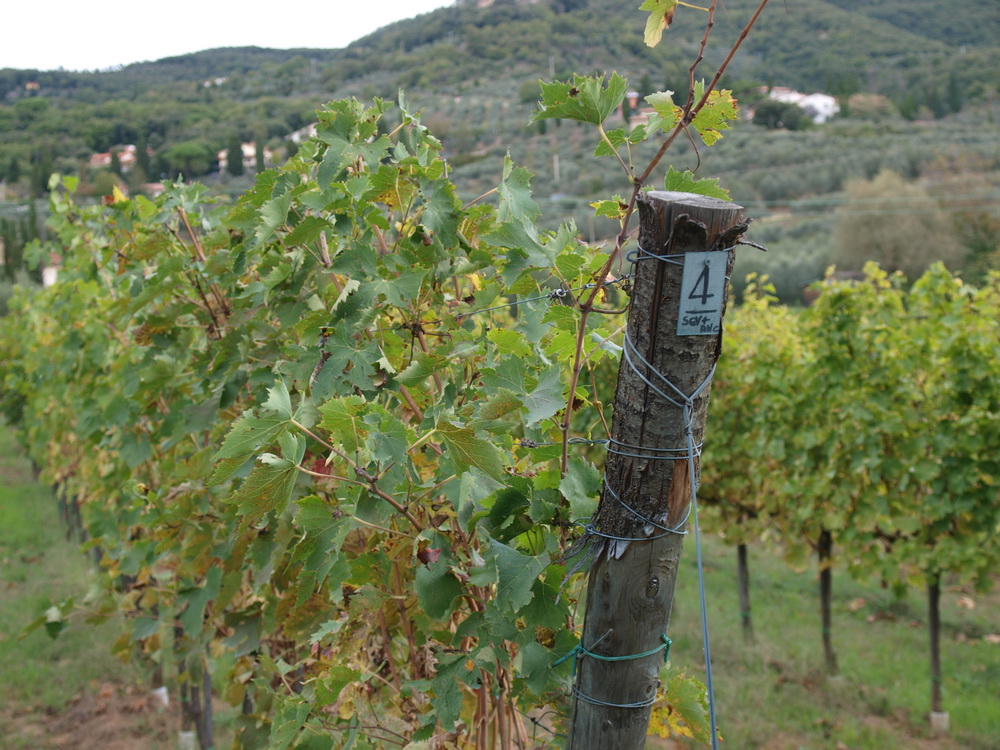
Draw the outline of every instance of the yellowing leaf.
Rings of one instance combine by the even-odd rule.
[[[595,201],[588,204],[595,209],[595,216],[604,216],[619,221],[623,218],[628,207],[626,204],[619,200],[612,200]]]
[[[711,92],[705,105],[698,113],[691,123],[701,136],[706,145],[711,146],[723,135],[720,131],[729,129],[731,121],[735,120],[738,114],[737,103],[730,90],[716,90]],[[703,96],[704,82],[699,82],[695,87],[695,99],[699,100]]]
[[[655,111],[658,119],[651,118],[649,124],[650,132],[657,128],[666,131],[673,129],[681,119],[684,110],[673,102],[673,92],[669,90],[648,95],[644,99]]]
[[[680,673],[670,678],[663,700],[653,706],[649,727],[650,733],[665,738],[671,735],[689,737],[703,744],[710,744],[711,734],[705,686],[698,680]]]
[[[673,19],[678,0],[645,0],[639,9],[649,11],[650,15],[647,20],[644,35],[644,40],[647,46],[654,47],[661,41],[663,31],[668,28]]]

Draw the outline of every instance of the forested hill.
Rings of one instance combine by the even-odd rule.
[[[746,77],[810,89],[844,89],[897,93],[910,86],[923,85],[943,70],[955,70],[966,84],[974,77],[989,81],[1000,64],[1000,5],[973,0],[954,0],[944,3],[927,0],[777,0],[769,6],[737,62],[736,71]],[[631,0],[552,0],[548,3],[522,5],[497,2],[489,8],[460,7],[443,9],[412,22],[399,23],[352,45],[335,65],[345,80],[374,77],[377,71],[398,70],[403,81],[442,85],[502,71],[501,75],[546,66],[554,56],[557,74],[590,70],[648,71],[658,60],[671,77],[697,41],[703,15],[681,7],[666,45],[652,54],[642,45],[642,24],[636,22],[636,3]],[[744,24],[758,3],[754,0],[728,0],[722,3],[709,53],[718,55]]]
[[[221,48],[98,72],[0,70],[0,97],[18,97],[29,81],[37,82],[50,95],[88,98],[98,93],[134,99],[152,88],[238,77],[244,90],[231,93],[250,96],[262,93],[305,94],[321,88],[328,92],[369,84],[385,86],[443,86],[470,82],[485,75],[502,78],[549,69],[551,58],[557,75],[612,69],[651,74],[657,87],[660,77],[677,75],[700,27],[701,13],[687,8],[678,13],[668,43],[652,53],[642,45],[642,16],[634,0],[542,0],[532,3],[497,0],[488,8],[462,3],[390,25],[342,50],[299,49]],[[870,91],[893,94],[954,71],[964,86],[996,79],[1000,41],[1000,4],[969,0],[774,0],[745,46],[735,71],[743,77],[809,89]],[[727,0],[721,4],[714,40],[730,40],[756,6],[756,0]],[[259,82],[247,86],[244,78],[278,78],[277,92]]]
[[[651,50],[643,44],[644,15],[637,0],[495,0],[488,8],[463,0],[459,4],[393,24],[341,50],[275,50],[250,47],[216,49],[100,72],[0,70],[0,175],[9,195],[41,194],[50,171],[76,172],[95,154],[131,143],[152,156],[131,173],[131,183],[164,175],[198,178],[218,168],[218,152],[252,141],[267,142],[275,154],[284,154],[288,135],[309,123],[322,102],[345,96],[394,98],[401,87],[424,103],[484,99],[484,105],[503,106],[503,116],[483,124],[495,140],[524,137],[525,109],[538,98],[538,79],[617,70],[643,95],[662,89],[687,90],[687,67],[701,40],[705,13],[681,7],[663,44]],[[844,99],[857,92],[884,94],[904,118],[944,117],[995,96],[1000,75],[1000,3],[969,0],[772,0],[723,82],[741,97],[761,83],[831,93]],[[720,0],[715,27],[707,48],[704,70],[720,60],[756,6],[756,0]]]

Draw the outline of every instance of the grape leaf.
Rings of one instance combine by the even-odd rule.
[[[650,728],[662,737],[667,737],[671,733],[692,738],[699,743],[711,744],[711,731],[709,719],[706,687],[694,677],[688,677],[682,673],[678,673],[669,680],[663,702],[654,706],[653,713],[655,720],[651,718]]]
[[[642,142],[645,138],[647,134],[646,128],[642,126],[637,126],[627,133],[623,128],[610,130],[605,133],[607,140],[602,139],[595,148],[594,155],[598,157],[605,156],[614,156],[618,149],[625,144],[635,145]]]
[[[516,412],[523,406],[522,400],[514,393],[506,389],[501,388],[480,406],[477,412],[477,421],[488,421],[497,420]]]
[[[213,458],[213,462],[222,459],[246,457],[250,454],[264,449],[272,444],[287,428],[289,424],[286,418],[258,418],[250,416],[244,416],[235,423],[224,441],[222,446]]]
[[[233,495],[232,500],[237,506],[237,514],[241,516],[239,528],[241,532],[272,510],[281,510],[289,501],[298,473],[290,461],[265,456],[254,468],[250,475]]]
[[[644,32],[644,40],[647,46],[654,47],[660,43],[663,31],[672,23],[678,0],[645,0],[639,9],[649,11],[650,15],[647,20]]]
[[[321,708],[336,703],[340,697],[341,691],[351,683],[362,679],[362,673],[345,665],[331,665],[324,674],[322,678],[315,681],[316,708]],[[320,639],[313,639],[314,644]]]
[[[287,192],[282,195],[266,202],[260,209],[260,217],[261,221],[256,230],[256,237],[262,243],[268,240],[286,220],[293,196],[291,192]]]
[[[575,519],[591,517],[597,505],[597,496],[600,490],[601,474],[593,464],[582,458],[572,457],[568,463],[566,476],[560,481],[559,490],[570,502],[571,517]]]
[[[572,82],[540,82],[542,93],[541,107],[533,113],[532,122],[550,118],[570,119],[600,125],[621,105],[627,91],[627,80],[617,73],[613,73],[605,86],[603,78],[574,76]]]
[[[447,363],[447,359],[437,354],[418,352],[408,366],[396,375],[395,381],[406,386],[410,386],[418,384],[442,369]]]
[[[528,427],[554,415],[565,405],[565,401],[560,371],[556,368],[549,368],[544,371],[537,385],[532,391],[524,396],[523,400],[527,410],[525,417],[525,423]]]
[[[448,618],[453,610],[455,600],[463,594],[462,584],[457,580],[444,559],[430,565],[423,565],[417,568],[414,581],[414,587],[421,607],[428,616],[437,620],[444,620]]]
[[[427,271],[412,269],[398,274],[384,269],[381,277],[369,281],[369,286],[372,296],[383,295],[392,304],[398,307],[405,308],[410,302],[418,297]]]
[[[447,730],[453,729],[461,714],[462,700],[462,692],[457,676],[453,673],[457,670],[453,667],[446,670],[440,669],[438,674],[432,682],[434,696],[431,700],[438,720],[443,728]],[[464,657],[460,656],[458,661],[465,661]]]
[[[541,557],[526,555],[492,538],[490,552],[494,558],[499,574],[499,581],[497,585],[495,603],[501,610],[517,612],[531,600],[533,584],[548,563]]]
[[[707,102],[694,118],[691,123],[701,136],[706,145],[711,146],[722,136],[721,131],[729,129],[729,123],[737,118],[738,113],[737,104],[730,90],[713,90],[709,95]],[[703,97],[704,87],[704,81],[699,81],[695,86],[694,97],[697,102]]]
[[[527,687],[537,695],[541,695],[545,688],[552,670],[553,657],[551,652],[536,641],[531,641],[519,651],[519,671],[526,681]]]
[[[530,173],[522,167],[515,167],[508,153],[505,157],[502,180],[497,189],[500,199],[497,209],[497,219],[501,222],[517,219],[524,221],[532,221],[539,216],[540,210],[532,198],[532,192],[530,186]]]
[[[459,473],[470,467],[476,467],[492,478],[499,480],[503,478],[504,472],[501,457],[499,452],[493,444],[476,436],[473,430],[459,427],[448,422],[442,421],[436,425],[438,433],[442,436],[456,469]]]
[[[673,129],[681,119],[683,115],[683,109],[675,104],[672,98],[674,91],[667,91],[659,92],[646,96],[645,100],[655,111],[658,118],[655,122],[651,119],[649,125],[651,130],[657,128],[666,131]]]
[[[319,407],[319,411],[322,416],[321,426],[330,432],[333,439],[348,453],[356,451],[361,440],[368,432],[367,428],[360,420],[367,411],[367,405],[363,397],[355,395],[345,397],[330,399]]]
[[[696,179],[693,173],[689,170],[678,172],[671,166],[668,170],[665,180],[665,190],[670,191],[692,193],[728,201],[732,200],[728,190],[718,185],[719,178],[712,178]]]
[[[202,625],[205,607],[210,600],[214,599],[219,590],[222,578],[222,569],[218,567],[213,567],[208,570],[203,584],[181,591],[178,595],[178,603],[187,603],[187,607],[177,618],[184,628],[185,633],[189,634],[198,633]]]
[[[291,419],[292,415],[292,411],[290,395],[285,382],[278,380],[272,388],[268,389],[268,399],[263,403],[263,408],[274,412],[286,420]]]
[[[523,334],[514,330],[502,328],[496,328],[490,330],[487,334],[487,338],[496,345],[500,352],[512,354],[521,357],[529,357],[533,354],[531,348]]]
[[[233,476],[249,462],[251,454],[242,454],[232,458],[224,458],[218,461],[209,478],[208,482],[208,486],[213,486],[221,484],[229,479]]]
[[[318,239],[318,237],[331,227],[330,223],[324,219],[316,216],[307,216],[297,223],[293,231],[285,237],[284,242],[287,247],[293,247],[297,245],[310,243]]]
[[[588,204],[595,209],[595,216],[604,216],[616,221],[621,221],[624,216],[628,206],[616,196],[613,200],[608,200],[596,201]]]
[[[282,702],[272,721],[268,747],[277,750],[284,750],[289,747],[296,738],[309,715],[311,707],[307,701],[296,697]]]
[[[583,255],[563,250],[557,257],[555,261],[555,266],[559,273],[566,282],[573,282],[581,271],[586,263],[586,259]]]

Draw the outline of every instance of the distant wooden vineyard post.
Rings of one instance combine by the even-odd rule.
[[[626,338],[614,405],[614,421],[600,506],[590,528],[593,561],[589,576],[584,629],[577,658],[573,706],[568,745],[571,750],[643,749],[665,655],[674,588],[684,535],[690,510],[692,467],[697,475],[712,373],[722,347],[721,325],[734,258],[732,247],[746,229],[741,205],[685,193],[649,192],[640,197],[640,237]]]

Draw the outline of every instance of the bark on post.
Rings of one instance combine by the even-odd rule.
[[[590,653],[613,658],[653,652],[649,656],[611,661],[578,655],[568,747],[572,750],[634,750],[645,746],[651,707],[664,659],[661,636],[667,634],[683,535],[662,530],[684,525],[689,511],[692,477],[686,457],[689,445],[684,412],[656,391],[671,392],[659,375],[689,397],[709,379],[721,349],[721,317],[719,331],[708,335],[677,335],[684,255],[695,252],[725,252],[725,277],[731,274],[734,256],[731,248],[747,228],[739,205],[686,193],[649,192],[640,197],[640,245],[644,251],[636,263],[625,350],[619,372],[604,486],[591,541],[594,561],[590,570],[582,644]],[[709,391],[706,386],[690,405],[691,439],[699,446],[703,438]],[[725,311],[727,287],[722,285],[721,312]]]

